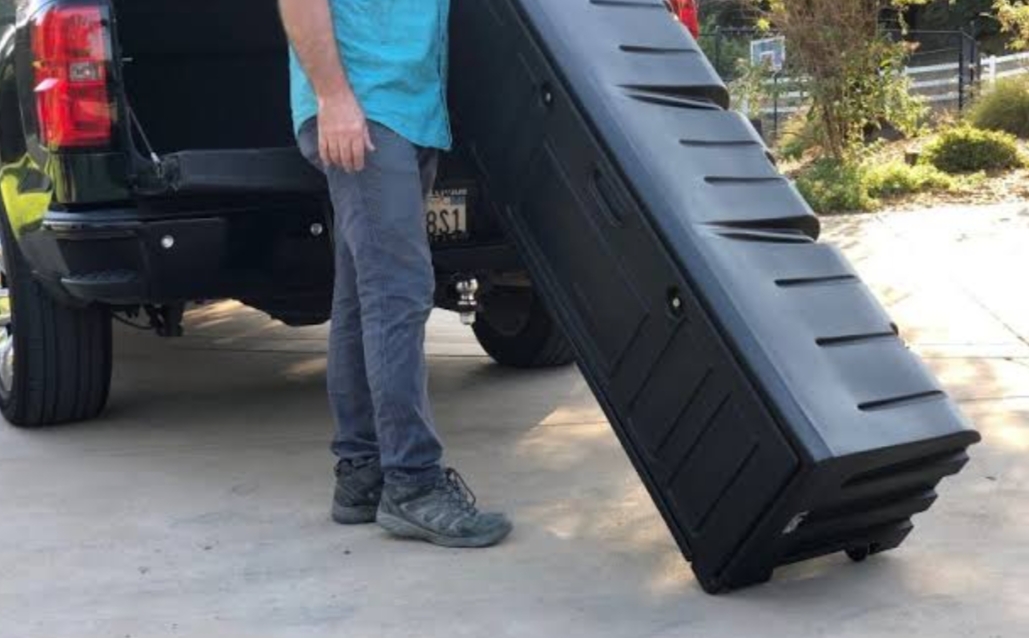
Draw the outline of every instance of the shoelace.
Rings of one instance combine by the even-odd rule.
[[[444,474],[443,481],[446,492],[464,511],[471,513],[476,513],[476,508],[477,498],[463,478],[454,468],[447,468]]]
[[[334,472],[336,477],[340,477],[345,470],[349,473],[354,473],[374,464],[378,462],[374,460],[369,460],[362,462],[359,464],[352,461],[340,459],[335,465]]]

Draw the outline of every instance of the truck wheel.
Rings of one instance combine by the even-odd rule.
[[[479,313],[474,329],[478,342],[498,364],[518,368],[543,368],[563,366],[574,361],[574,354],[560,327],[555,323],[539,298],[529,289],[495,289],[483,302],[483,311]]]
[[[98,415],[106,404],[110,386],[112,357],[111,317],[107,309],[98,307],[74,308],[60,304],[35,280],[12,234],[5,216],[0,214],[0,283],[0,410],[7,421],[16,426],[29,428],[90,419]]]

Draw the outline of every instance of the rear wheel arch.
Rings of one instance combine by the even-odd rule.
[[[531,288],[496,288],[483,301],[483,306],[473,327],[475,335],[483,348],[494,360],[502,365],[518,368],[548,368],[568,365],[574,361],[574,352],[563,331],[553,318],[536,291]]]

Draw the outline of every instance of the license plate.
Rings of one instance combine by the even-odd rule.
[[[433,192],[428,198],[426,216],[426,229],[431,242],[445,242],[467,238],[469,229],[468,189],[447,189]]]

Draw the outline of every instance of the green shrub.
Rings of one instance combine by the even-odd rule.
[[[963,174],[955,177],[956,183],[955,191],[972,191],[984,187],[989,181],[989,176],[984,170],[979,172]]]
[[[790,160],[797,160],[803,157],[806,152],[818,146],[821,134],[817,129],[817,122],[809,116],[809,112],[805,110],[790,118],[784,125],[778,144],[779,154],[784,158]]]
[[[973,107],[969,115],[969,122],[979,128],[1006,132],[1024,139],[1029,139],[1029,74],[1024,76],[1005,79],[998,82],[992,91],[982,96]]]
[[[967,125],[962,125],[943,132],[923,150],[922,161],[948,173],[964,173],[985,170],[999,170],[1017,168],[1023,165],[1016,138],[1008,133],[978,129]]]
[[[819,213],[866,211],[872,210],[877,203],[869,195],[865,184],[866,170],[858,164],[827,158],[814,161],[797,176],[796,185],[813,209]]]
[[[815,211],[821,214],[848,212],[870,211],[880,207],[879,199],[935,191],[955,192],[969,186],[977,176],[981,180],[985,174],[970,175],[959,177],[951,176],[930,165],[910,166],[899,159],[881,164],[860,163],[855,160],[844,162],[826,158],[811,163],[798,174],[796,182],[798,188]]]
[[[958,187],[955,178],[930,165],[911,166],[901,161],[898,160],[868,167],[865,179],[865,186],[870,198],[889,197],[932,191],[953,191]]]

